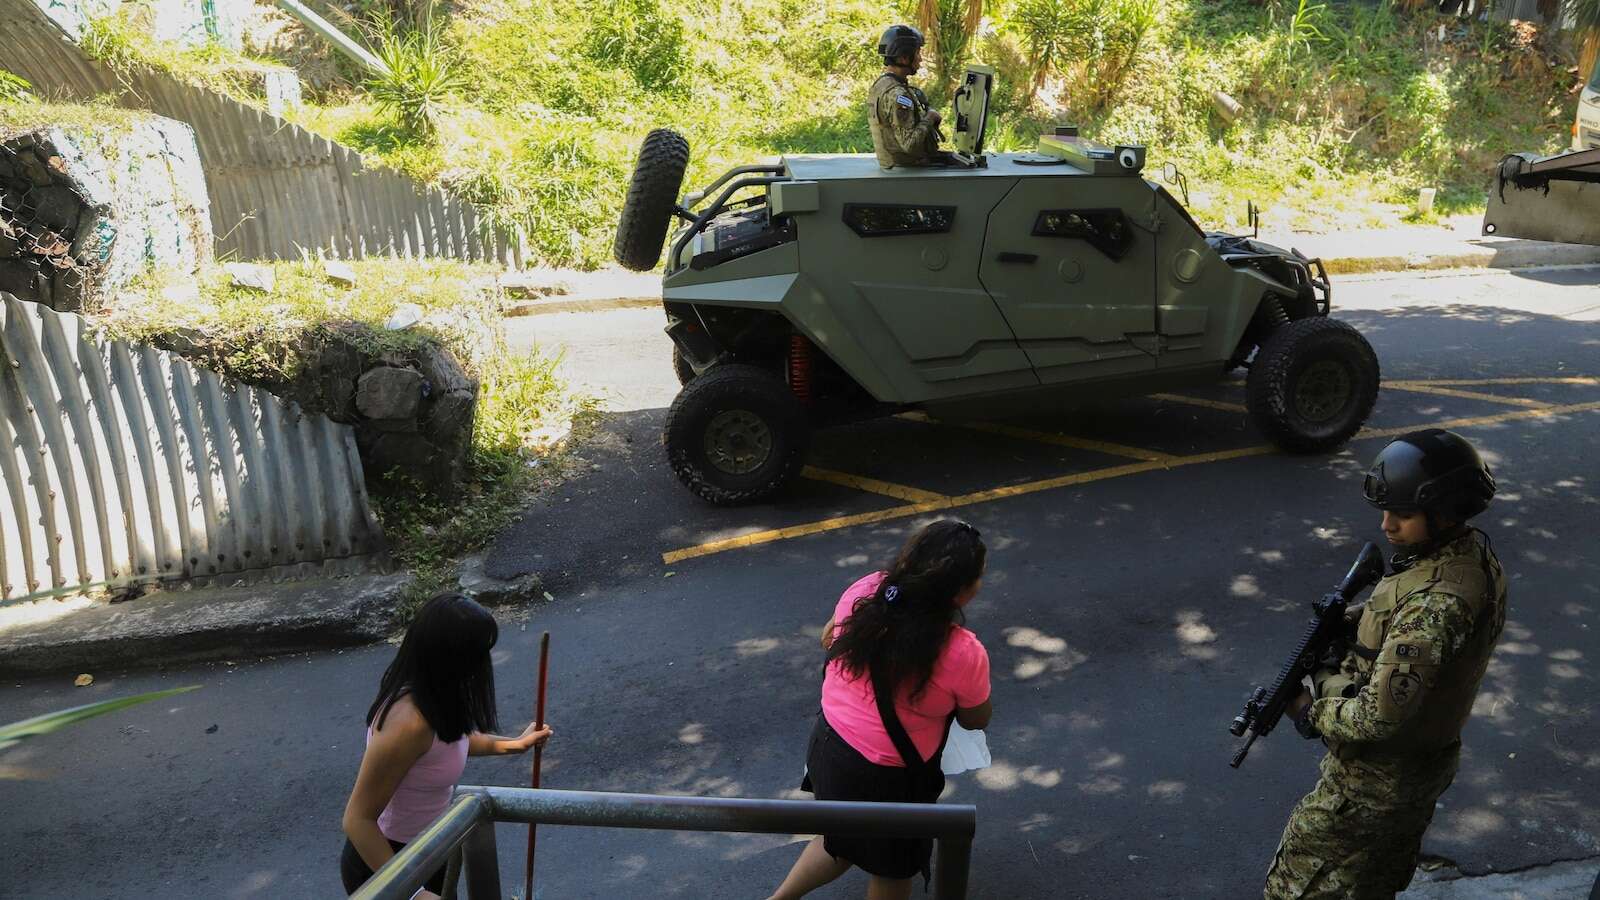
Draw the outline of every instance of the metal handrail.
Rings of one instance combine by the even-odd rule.
[[[740,190],[748,187],[761,186],[789,180],[788,176],[749,177],[741,178],[726,187],[711,205],[695,216],[694,220],[674,242],[667,261],[668,266],[676,268],[683,249],[694,236],[704,230],[705,226],[718,214],[722,211],[730,198]]]
[[[719,832],[805,834],[824,833],[858,837],[934,838],[938,841],[933,883],[935,900],[959,900],[967,895],[972,840],[976,829],[976,808],[971,805],[717,798],[471,786],[461,786],[447,811],[378,871],[352,896],[357,900],[404,900],[412,895],[458,846],[463,848],[468,900],[497,900],[501,897],[493,821],[545,824]]]

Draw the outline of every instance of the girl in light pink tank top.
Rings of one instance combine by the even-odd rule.
[[[446,810],[469,756],[521,753],[546,741],[551,731],[530,725],[517,737],[499,737],[490,653],[499,635],[494,617],[478,603],[454,593],[434,597],[419,611],[380,683],[378,694],[367,714],[367,738],[361,766],[342,820],[347,839],[341,857],[341,875],[347,892],[354,892],[380,867]],[[443,891],[443,868],[429,878],[420,897],[433,897]]]

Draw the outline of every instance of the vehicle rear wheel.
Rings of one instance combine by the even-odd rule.
[[[698,496],[716,505],[733,505],[763,500],[786,486],[802,469],[809,440],[809,425],[803,408],[780,378],[755,366],[728,364],[712,368],[692,380],[680,392],[668,412],[662,438],[671,468],[680,481]]]
[[[687,386],[696,376],[694,370],[678,345],[674,343],[672,349],[672,366],[680,385]]]
[[[1343,444],[1358,431],[1372,411],[1379,385],[1379,365],[1372,347],[1356,329],[1342,321],[1321,317],[1295,321],[1279,327],[1267,337],[1251,366],[1247,382],[1247,406],[1259,429],[1271,440],[1289,452],[1312,453],[1328,450]]]
[[[652,270],[659,260],[679,195],[689,158],[689,145],[685,138],[670,129],[655,129],[647,135],[641,147],[619,219],[614,245],[614,257],[621,265],[636,271]]]

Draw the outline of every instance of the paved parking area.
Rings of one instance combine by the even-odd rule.
[[[1359,480],[1384,437],[1429,424],[1460,428],[1493,464],[1502,492],[1482,520],[1511,576],[1511,615],[1465,738],[1464,763],[1423,846],[1430,865],[1472,876],[1520,872],[1518,878],[1474,879],[1476,894],[1430,883],[1418,896],[1511,896],[1527,885],[1578,885],[1600,858],[1600,732],[1593,665],[1600,617],[1600,323],[1551,311],[1592,307],[1600,270],[1387,282],[1343,290],[1345,316],[1373,340],[1387,380],[1367,434],[1335,454],[1296,457],[1269,450],[1239,408],[1240,387],[1089,405],[979,428],[907,417],[864,423],[819,434],[810,474],[780,503],[740,509],[710,509],[678,486],[664,465],[658,436],[671,382],[657,311],[621,310],[567,344],[569,357],[619,390],[583,471],[532,506],[491,555],[491,570],[542,573],[555,602],[505,614],[496,658],[501,714],[513,726],[530,715],[539,631],[552,631],[550,713],[558,735],[545,756],[546,787],[756,797],[795,796],[823,664],[815,639],[841,589],[891,555],[917,524],[952,510],[980,528],[992,553],[983,591],[966,612],[991,656],[996,714],[989,735],[995,766],[951,780],[949,799],[978,805],[974,898],[1230,898],[1255,896],[1288,810],[1314,780],[1318,748],[1281,729],[1257,744],[1241,770],[1227,767],[1236,744],[1226,728],[1253,685],[1269,680],[1303,627],[1310,601],[1342,576],[1362,541],[1382,539]],[[40,850],[0,855],[0,884],[28,898],[335,896],[340,814],[360,756],[361,718],[395,649],[385,644],[350,651],[138,673],[98,672],[92,689],[61,680],[10,684],[0,695],[0,722],[135,690],[202,684],[171,704],[105,717],[0,754],[7,806],[28,813],[0,819],[0,844]],[[784,875],[802,838],[552,828],[540,832],[540,879],[546,896],[567,898],[762,897]],[[523,784],[526,759],[472,760],[468,782]],[[505,884],[521,883],[520,828],[499,830]],[[864,881],[854,873],[818,898],[860,896]]]
[[[1238,438],[1250,436],[1242,382],[1233,382],[1208,393],[1162,394],[1062,414],[1043,421],[951,423],[935,421],[920,413],[901,414],[896,422],[845,433],[825,432],[802,477],[903,503],[774,529],[753,530],[662,553],[665,564],[875,522],[925,515],[1106,480],[1275,453],[1276,447],[1260,443],[1238,446]],[[1513,375],[1501,378],[1398,380],[1384,382],[1373,418],[1351,443],[1357,446],[1429,426],[1464,431],[1526,420],[1547,420],[1600,410],[1600,380],[1594,377]],[[950,460],[982,460],[987,464],[951,472]],[[973,486],[996,475],[1007,476],[998,483]]]

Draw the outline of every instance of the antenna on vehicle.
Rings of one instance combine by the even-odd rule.
[[[1259,239],[1260,208],[1251,200],[1247,200],[1247,224],[1252,230],[1252,238]]]

